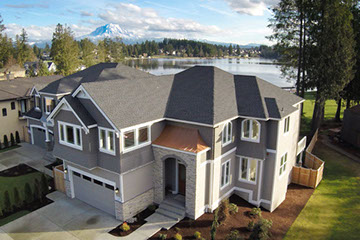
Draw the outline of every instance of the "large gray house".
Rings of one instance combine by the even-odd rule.
[[[284,201],[291,176],[291,172],[297,157],[303,149],[298,148],[300,120],[300,109],[303,99],[298,97],[254,76],[234,75],[212,66],[195,66],[174,75],[156,76],[120,64],[110,63],[102,63],[56,81],[38,91],[42,106],[28,112],[28,122],[30,129],[40,125],[45,129],[43,136],[32,136],[34,145],[39,137],[47,142],[48,148],[56,158],[63,160],[64,164],[67,195],[72,198],[77,198],[115,216],[121,220],[127,220],[153,203],[161,204],[167,201],[168,205],[166,209],[171,212],[171,202],[176,202],[178,209],[181,204],[185,215],[195,220],[205,212],[212,211],[218,206],[221,200],[233,194],[237,194],[252,204],[273,211]],[[169,213],[163,210],[164,215]]]

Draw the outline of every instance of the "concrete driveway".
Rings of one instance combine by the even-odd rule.
[[[50,164],[51,163],[43,158],[46,154],[46,150],[34,145],[25,142],[20,144],[21,147],[4,152],[0,154],[0,171],[16,166],[19,164],[24,163],[44,173],[49,174],[50,171],[43,166]]]
[[[0,227],[0,240],[80,240],[90,240],[94,239],[99,240],[108,240],[119,239],[107,233],[121,223],[112,216],[88,205],[76,199],[67,198],[62,192],[54,192],[48,195],[48,198],[52,199],[54,202],[29,214],[22,217],[4,226]]]

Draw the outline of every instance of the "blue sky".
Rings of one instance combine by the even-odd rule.
[[[74,32],[75,36],[81,36],[89,33],[99,26],[109,23],[119,24],[123,28],[141,37],[166,37],[196,39],[205,39],[215,41],[243,44],[254,43],[269,43],[265,37],[272,32],[267,27],[271,14],[267,7],[277,4],[278,0],[151,0],[123,0],[119,1],[107,0],[67,0],[55,1],[49,0],[45,1],[21,0],[2,0],[0,4],[0,13],[7,28],[6,33],[13,38],[24,27],[28,34],[30,39],[37,40],[46,40],[51,39],[56,23],[66,24],[70,26]]]

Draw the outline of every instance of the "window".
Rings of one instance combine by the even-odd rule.
[[[221,188],[225,187],[226,186],[230,183],[230,160],[227,161],[222,164],[222,168],[221,173],[222,173],[221,178]]]
[[[125,152],[128,151],[132,151],[130,150],[135,149],[138,147],[144,146],[150,142],[150,127],[148,126],[144,126],[146,127],[141,127],[129,130],[124,132],[123,135],[123,148]]]
[[[244,140],[248,141],[259,142],[260,132],[260,124],[257,120],[247,119],[242,121],[242,132],[241,139]]]
[[[73,172],[73,175],[79,177],[81,177],[81,174],[77,172]]]
[[[11,110],[15,110],[16,108],[15,102],[11,102]]]
[[[100,127],[99,128],[99,149],[102,153],[103,152],[115,155],[115,135],[113,130],[108,129]]]
[[[290,132],[289,131],[290,119],[290,115],[289,117],[285,118],[284,125],[284,133]]]
[[[38,96],[34,96],[35,108],[40,109],[40,98]]]
[[[4,108],[2,110],[2,116],[7,116],[7,110],[8,109]]]
[[[102,182],[95,179],[93,179],[93,181],[94,183],[99,185],[102,186],[103,186],[103,183]]]
[[[222,145],[225,146],[232,142],[232,124],[233,123],[229,122],[225,124],[222,132]]]
[[[22,99],[24,100],[20,100],[20,107],[21,113],[25,113],[27,111],[26,100]]]
[[[286,153],[281,157],[280,166],[280,170],[279,174],[280,176],[285,172],[286,168],[287,157],[287,153]]]
[[[257,160],[243,157],[241,157],[240,160],[240,176],[239,180],[242,180],[252,182],[256,182],[257,170]]]
[[[105,187],[111,190],[114,190],[114,187],[112,185],[106,184],[105,183]]]
[[[59,131],[59,143],[65,145],[81,150],[82,150],[82,141],[81,130],[80,126],[62,122],[58,121]]]
[[[91,178],[87,176],[83,175],[83,179],[91,182]]]
[[[55,100],[52,98],[45,97],[44,100],[45,112],[46,114],[50,114],[53,109],[54,109],[55,105]]]

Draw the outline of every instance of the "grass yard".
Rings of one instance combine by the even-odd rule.
[[[306,92],[305,95],[305,99],[303,113],[301,125],[301,133],[302,135],[306,135],[310,132],[311,128],[311,125],[310,127],[314,107],[315,103],[315,96],[316,92]],[[326,121],[334,119],[337,108],[337,104],[335,100],[327,100],[325,106],[324,120]],[[345,105],[344,107],[345,102],[343,100],[342,104],[343,103],[341,110],[341,120],[343,117],[343,113],[345,109]]]
[[[318,156],[325,161],[324,178],[309,200],[307,204],[287,233],[285,239],[344,239],[348,240],[353,239],[359,239],[360,227],[360,164],[353,161],[319,142],[314,149],[314,154]]]

